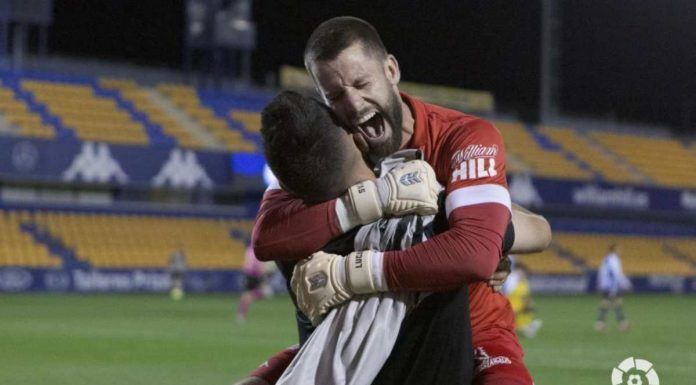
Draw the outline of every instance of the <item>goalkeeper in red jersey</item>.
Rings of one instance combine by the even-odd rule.
[[[477,378],[486,378],[497,383],[526,384],[532,382],[526,370],[506,373],[501,368],[513,368],[522,355],[514,334],[507,333],[514,325],[507,301],[501,296],[492,293],[484,282],[492,275],[502,255],[503,238],[510,216],[510,199],[506,188],[504,148],[499,133],[490,123],[475,117],[424,103],[398,91],[399,69],[395,58],[387,53],[373,28],[363,21],[352,18],[337,18],[322,24],[309,39],[305,57],[308,68],[326,102],[353,132],[356,143],[374,159],[404,148],[420,149],[435,170],[438,180],[446,187],[445,211],[450,228],[426,242],[402,251],[348,254],[345,267],[350,273],[344,282],[332,282],[324,293],[309,291],[307,312],[320,314],[352,293],[410,290],[446,290],[470,282],[470,298],[475,346],[479,341],[480,362]],[[287,260],[297,260],[315,252],[331,239],[361,224],[369,223],[403,205],[393,200],[399,194],[391,195],[375,183],[359,183],[340,198],[309,206],[282,190],[269,190],[265,195],[254,232],[254,247],[259,258],[280,257]],[[324,254],[313,258],[329,261],[328,266],[341,266],[332,261],[340,256]]]

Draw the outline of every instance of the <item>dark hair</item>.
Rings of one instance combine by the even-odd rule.
[[[386,56],[387,52],[381,39],[374,27],[364,20],[355,17],[345,16],[329,19],[318,26],[311,35],[306,44],[304,55],[305,66],[309,71],[311,62],[316,61],[320,61],[333,60],[344,50],[356,42],[362,43],[364,49],[370,53],[375,53],[382,58]]]
[[[269,166],[284,188],[306,201],[317,202],[334,198],[342,193],[343,181],[346,175],[348,156],[340,127],[332,112],[320,102],[291,91],[282,91],[261,112],[261,129],[264,151]]]

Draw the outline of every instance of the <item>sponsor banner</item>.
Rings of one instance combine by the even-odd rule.
[[[9,137],[0,137],[0,178],[30,181],[70,182],[99,184],[134,185],[145,187],[161,187],[183,189],[208,189],[229,187],[236,173],[248,178],[248,170],[236,170],[231,167],[230,154],[223,152],[198,151],[169,147],[146,147],[117,145],[98,142],[81,142],[68,140],[48,141]],[[254,176],[258,181],[258,186],[263,186],[261,168]]]
[[[164,292],[170,289],[170,275],[165,269],[75,269],[71,270],[55,269],[44,269],[17,267],[5,267],[0,269],[0,292],[24,292],[33,291],[66,292]],[[211,271],[205,270],[191,270],[184,273],[185,289],[189,292],[233,292],[243,290],[244,278],[242,272],[235,270],[224,271],[220,270]]]
[[[576,294],[580,294],[588,292],[589,288],[589,277],[582,275],[575,276],[557,275],[530,275],[529,280],[531,293]]]
[[[651,211],[682,212],[689,211],[696,213],[696,191],[685,190],[602,183],[538,178],[525,175],[510,175],[508,179],[512,200],[523,205],[538,207],[542,206],[573,208],[583,207],[601,209]]]
[[[530,283],[530,288],[533,293],[556,294],[573,294],[596,293],[596,272],[585,275],[577,275],[573,276],[559,275],[530,275],[529,279]],[[696,293],[696,277],[660,276],[657,275],[653,276],[635,276],[629,277],[632,284],[632,293]]]
[[[94,293],[167,292],[170,287],[170,274],[164,269],[48,269],[17,267],[0,267],[0,293],[12,293],[36,291],[43,292],[75,292]],[[244,289],[245,278],[240,270],[189,270],[184,274],[185,288],[187,292],[201,293],[216,292],[238,292]],[[596,292],[596,273],[589,273],[585,275],[530,275],[530,285],[532,293],[549,294],[583,294]],[[696,277],[654,276],[630,276],[634,293],[696,293]],[[279,273],[270,282],[276,292],[285,292],[285,281]]]

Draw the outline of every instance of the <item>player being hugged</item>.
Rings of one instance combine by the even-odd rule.
[[[511,205],[505,177],[505,152],[499,132],[489,123],[479,118],[422,102],[398,91],[400,72],[396,59],[387,53],[376,32],[368,23],[356,18],[342,17],[329,20],[316,29],[307,43],[305,63],[322,96],[343,123],[353,131],[354,140],[371,159],[377,159],[403,148],[419,149],[433,169],[446,194],[445,208],[449,229],[414,247],[399,251],[349,253],[346,257],[325,253],[317,254],[297,271],[297,288],[300,305],[307,314],[321,314],[352,295],[389,291],[443,291],[469,283],[472,329],[476,351],[480,354],[475,383],[532,384],[531,378],[522,361],[522,352],[514,332],[514,316],[506,299],[490,289],[484,281],[491,277],[501,259],[504,234],[510,220]],[[385,196],[380,189],[357,188],[342,197],[309,206],[282,189],[269,189],[264,196],[254,231],[253,245],[260,260],[279,257],[285,260],[296,260],[314,253],[332,239],[359,225],[368,223],[387,213]],[[313,289],[310,278],[319,272],[330,278],[325,286]],[[356,204],[355,193],[372,200],[371,204]],[[484,357],[499,357],[491,362]]]

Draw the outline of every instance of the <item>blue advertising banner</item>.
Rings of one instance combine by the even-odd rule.
[[[41,292],[112,293],[165,292],[170,289],[170,275],[165,269],[94,269],[86,268],[64,269],[49,269],[9,266],[0,268],[0,293]],[[184,274],[185,288],[187,292],[197,293],[220,292],[238,292],[244,289],[244,274],[238,270],[189,270]],[[550,294],[583,294],[596,292],[596,272],[589,272],[583,275],[546,275],[532,274],[529,279],[532,292]],[[632,276],[630,279],[635,293],[657,293],[692,294],[696,293],[696,277],[658,276]],[[276,292],[284,290],[284,281],[279,274],[270,281]]]
[[[596,287],[597,285],[596,272],[588,272],[587,274],[581,275],[541,275],[535,274],[529,276],[531,292],[551,294],[580,294],[593,293],[597,291]],[[651,276],[629,276],[632,286],[631,292],[638,293],[668,293],[679,294],[686,293],[691,294],[696,293],[696,277],[668,276],[653,275]]]
[[[46,269],[19,267],[5,267],[0,269],[0,292],[22,292],[35,291],[58,292],[105,292],[114,293],[121,292],[125,293],[136,292],[164,292],[170,289],[170,276],[168,272],[162,269]],[[186,291],[199,293],[212,292],[235,292],[243,289],[244,281],[243,273],[236,270],[189,270],[184,275],[185,287]]]
[[[118,145],[96,142],[81,142],[69,140],[51,141],[9,137],[0,137],[0,178],[29,181],[66,182],[124,185],[186,189],[205,189],[224,188],[232,183],[236,175],[243,176],[246,181],[251,174],[247,169],[236,170],[231,167],[230,154],[225,152],[197,151],[172,147],[145,147]],[[262,171],[260,168],[255,175],[251,175],[257,179],[259,186],[263,186]]]
[[[543,207],[580,208],[584,207],[597,209],[679,212],[679,213],[690,212],[696,215],[696,191],[626,185],[621,185],[593,182],[586,182],[538,178],[525,175],[510,175],[509,180],[509,188],[513,201],[526,206]]]

